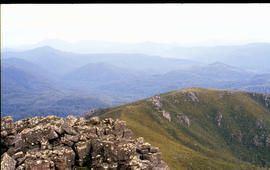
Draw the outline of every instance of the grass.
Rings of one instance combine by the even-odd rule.
[[[117,118],[127,121],[127,125],[134,133],[136,137],[142,136],[148,142],[155,146],[159,147],[162,153],[162,156],[171,169],[259,169],[267,164],[270,159],[270,149],[265,146],[258,147],[253,144],[253,139],[255,135],[260,135],[270,136],[270,113],[264,102],[260,94],[253,95],[246,92],[196,88],[184,89],[162,94],[161,95],[162,108],[171,114],[172,121],[170,122],[157,112],[155,108],[151,103],[150,98],[117,107],[102,109],[98,111],[95,115],[100,115],[101,118],[111,117],[115,119]],[[176,117],[180,113],[186,115],[190,119],[191,123],[189,128]],[[199,102],[194,102],[187,96],[185,92],[192,92],[199,98]],[[263,120],[263,128],[259,130],[256,126],[257,120]],[[223,117],[219,128],[217,124],[217,117],[220,113]],[[241,142],[238,138],[242,135]]]

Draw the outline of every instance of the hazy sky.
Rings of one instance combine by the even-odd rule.
[[[30,44],[47,39],[58,39],[70,41],[91,40],[95,40],[123,42],[141,42],[145,41],[188,44],[192,43],[219,44],[235,43],[258,42],[270,42],[270,4],[129,4],[69,4],[64,5],[58,4],[53,5],[15,4],[6,4],[1,6],[1,40],[4,47],[13,45]]]

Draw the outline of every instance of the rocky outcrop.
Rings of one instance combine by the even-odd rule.
[[[197,97],[195,93],[188,91],[190,92],[185,92],[185,93],[189,98],[192,102],[199,102],[199,98]]]
[[[161,100],[161,97],[159,96],[155,96],[151,98],[151,101],[155,108],[163,117],[169,121],[171,121],[171,117],[170,113],[169,113],[163,109],[162,108],[162,104],[160,100]]]
[[[152,103],[158,111],[161,111],[162,109],[162,104],[160,100],[161,100],[161,97],[159,96],[155,96],[153,97],[152,98]]]
[[[1,170],[15,170],[16,162],[13,158],[12,158],[6,153],[4,153],[1,157]]]
[[[256,128],[261,129],[264,127],[263,121],[259,119],[256,121]]]
[[[270,94],[263,94],[263,98],[265,102],[265,106],[268,107],[270,104]]]
[[[159,113],[166,119],[171,122],[172,118],[171,119],[171,114],[163,109],[162,106],[161,97],[159,96],[155,96],[151,98],[151,102],[152,104]],[[191,124],[190,120],[186,115],[182,114],[177,114],[177,118],[183,123],[187,125],[189,127]],[[191,98],[189,99],[195,102],[199,102],[199,100],[196,95],[192,92],[185,93]],[[174,102],[180,102],[175,100],[177,99],[174,99]]]
[[[162,110],[162,116],[168,120],[169,121],[171,121],[171,117],[169,113],[164,110]]]
[[[12,117],[4,117],[1,121],[1,142],[8,147],[7,152],[2,155],[1,164],[1,169],[10,170],[16,169],[17,170],[41,170],[70,170],[78,166],[87,166],[90,170],[90,167],[94,169],[143,169],[147,170],[154,169],[158,170],[162,169],[166,170],[170,168],[167,165],[162,159],[158,148],[146,143],[142,137],[134,140],[132,131],[126,128],[126,122],[118,120],[109,119],[101,120],[97,117],[86,120],[83,118],[77,118],[70,116],[64,119],[53,116],[37,117],[31,119],[27,118],[13,123]]]
[[[178,114],[177,117],[181,122],[185,124],[189,127],[191,124],[191,122],[189,118],[185,115],[181,113],[182,114]]]
[[[221,125],[221,123],[223,116],[222,114],[218,114],[216,118],[218,127],[222,126]]]
[[[269,147],[270,147],[270,137],[266,137],[266,146]]]

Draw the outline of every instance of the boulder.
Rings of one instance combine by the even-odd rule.
[[[55,170],[54,164],[51,163],[47,160],[40,160],[42,159],[35,160],[27,159],[24,164],[25,164],[25,169],[28,170]]]
[[[165,169],[169,167],[162,160],[158,147],[151,146],[149,143],[145,143],[142,137],[134,140],[132,131],[126,127],[126,121],[114,120],[110,118],[101,121],[97,116],[86,121],[83,117],[78,119],[74,116],[70,116],[65,119],[59,118],[55,116],[48,116],[46,117],[37,117],[24,119],[17,122],[13,122],[12,117],[2,118],[1,128],[1,141],[5,141],[9,150],[2,156],[1,169],[10,170],[16,169],[17,170],[72,170],[78,165],[83,166],[90,164],[95,169],[148,169],[161,168]]]
[[[4,153],[1,157],[1,170],[15,170],[16,165],[16,161],[6,153]]]
[[[133,132],[129,129],[125,129],[123,133],[123,138],[130,139],[132,139],[134,135],[133,136]]]
[[[89,155],[91,146],[90,142],[79,142],[75,144],[75,150],[77,154],[79,159],[78,162],[79,160],[79,165],[82,166],[87,155]]]
[[[94,125],[97,125],[98,124],[100,120],[99,121],[99,117],[93,117],[91,118],[90,118],[89,122]]]
[[[72,126],[70,126],[68,122],[65,122],[61,127],[62,130],[66,133],[72,135],[76,135],[79,133],[76,131],[75,130]]]

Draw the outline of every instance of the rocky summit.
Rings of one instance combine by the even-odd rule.
[[[71,116],[64,119],[53,116],[28,118],[15,122],[14,122],[11,116],[2,118],[1,119],[1,170],[56,170],[87,169],[114,170],[122,169],[169,170],[168,165],[163,161],[158,147],[152,146],[141,137],[134,140],[132,131],[126,127],[126,122],[117,119],[115,120],[108,118],[100,121],[98,117],[93,117],[88,120]]]

